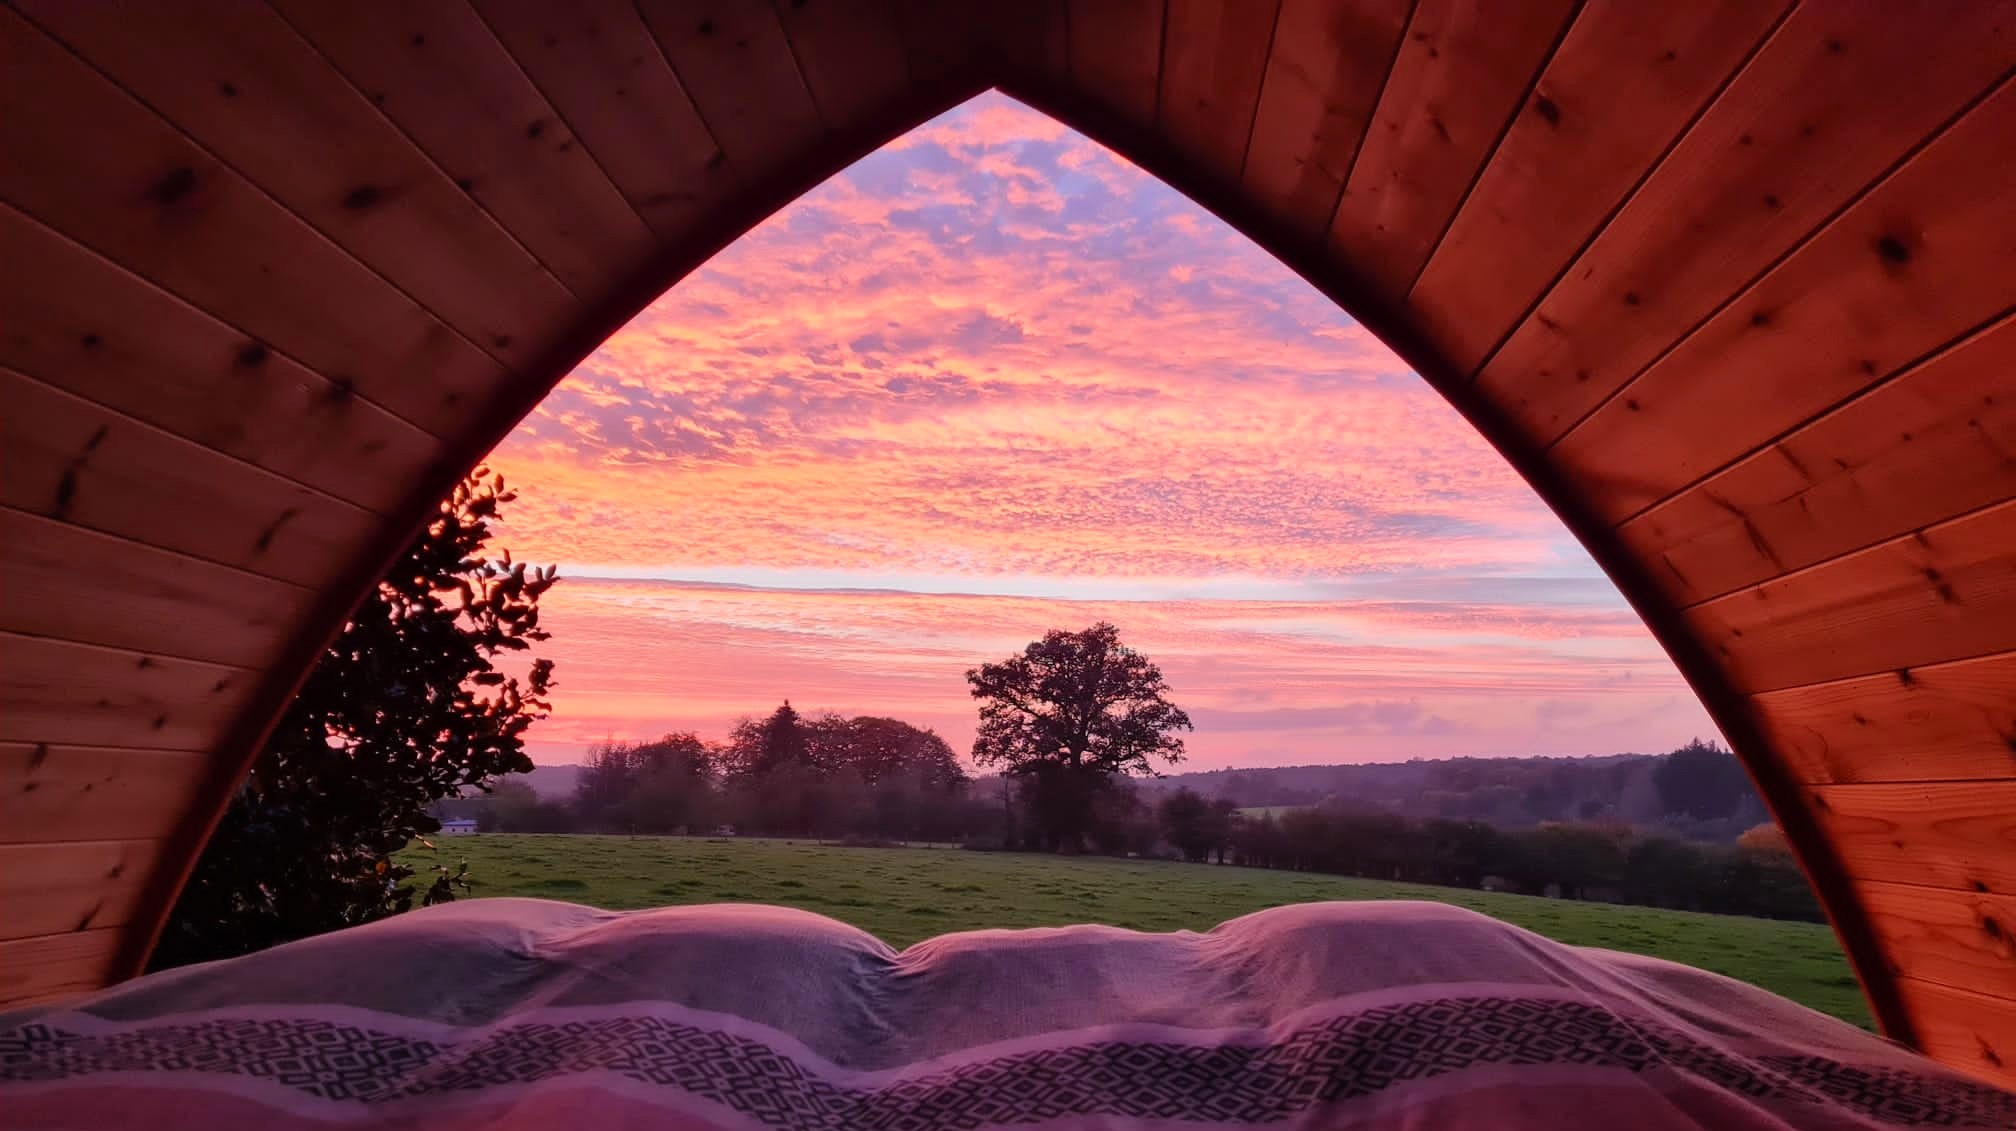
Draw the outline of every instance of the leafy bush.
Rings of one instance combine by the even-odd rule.
[[[515,495],[480,468],[457,487],[332,641],[235,794],[180,897],[152,963],[155,969],[234,955],[405,911],[413,903],[412,872],[392,859],[410,840],[440,828],[428,806],[469,788],[486,789],[498,775],[531,769],[521,738],[527,726],[547,713],[552,661],[532,658],[521,677],[501,672],[494,661],[548,639],[539,625],[539,601],[556,581],[555,572],[488,555],[491,520]],[[429,888],[428,899],[451,894],[459,876]]]

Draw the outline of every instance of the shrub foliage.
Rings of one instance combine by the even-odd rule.
[[[415,898],[410,871],[392,859],[413,838],[438,830],[428,806],[469,788],[484,789],[499,775],[530,770],[522,739],[525,728],[548,711],[554,665],[528,654],[547,634],[539,626],[539,601],[557,580],[554,568],[535,569],[488,551],[492,522],[515,495],[481,468],[462,482],[346,622],[279,723],[232,800],[176,906],[153,962],[157,968],[234,955],[406,910]],[[428,899],[452,898],[453,883],[436,882]],[[512,673],[497,666],[508,655]]]

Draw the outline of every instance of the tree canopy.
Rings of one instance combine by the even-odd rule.
[[[1102,622],[1080,632],[1052,631],[1009,659],[970,670],[966,675],[973,697],[981,701],[973,758],[978,765],[1001,767],[1002,773],[1034,779],[1039,815],[1051,846],[1074,850],[1080,845],[1095,799],[1116,775],[1153,774],[1158,762],[1179,763],[1185,746],[1176,732],[1193,729],[1189,716],[1168,699],[1169,688],[1158,666],[1120,641],[1116,626]]]
[[[738,774],[761,776],[774,774],[789,767],[811,768],[811,751],[803,718],[786,700],[764,719],[744,719],[733,729],[725,756],[731,771]]]
[[[554,665],[547,659],[521,659],[508,674],[495,662],[548,639],[539,622],[539,601],[557,580],[554,568],[534,569],[488,552],[492,520],[516,495],[480,468],[459,484],[331,642],[241,784],[181,896],[153,961],[158,968],[233,955],[406,910],[414,898],[409,871],[391,858],[414,837],[439,830],[427,807],[468,787],[484,790],[499,775],[532,769],[522,747],[525,728],[548,712]]]
[[[609,740],[592,746],[566,802],[512,796],[502,804],[452,803],[447,807],[474,813],[486,829],[520,831],[601,831],[646,834],[707,832],[725,826],[740,832],[848,837],[879,840],[956,839],[975,823],[966,774],[947,743],[932,730],[881,716],[846,717],[829,713],[808,719],[786,702],[765,716],[741,719],[724,743],[708,742],[686,731],[643,742]]]
[[[805,726],[811,760],[832,772],[844,771],[853,773],[870,786],[903,774],[914,775],[923,787],[942,790],[964,785],[966,776],[949,744],[933,730],[919,728],[898,719],[880,716],[844,717],[826,714]]]
[[[1683,813],[1699,818],[1717,818],[1731,815],[1753,790],[1747,773],[1734,754],[1714,743],[1696,739],[1671,753],[1658,767],[1655,776],[1657,787],[1667,811]]]

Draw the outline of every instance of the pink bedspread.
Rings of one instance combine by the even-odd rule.
[[[502,899],[461,902],[234,960],[144,978],[58,1009],[0,1015],[0,1124],[10,1128],[573,1128],[861,1129],[1354,1127],[1655,1128],[2016,1127],[2016,1097],[1947,1070],[1851,1027],[1744,984],[1658,960],[1562,945],[1471,912],[1431,903],[1331,903],[1278,908],[1231,921],[1208,933],[1145,934],[1097,926],[947,935],[896,953],[866,933],[810,913],[732,904],[613,914],[561,903]]]

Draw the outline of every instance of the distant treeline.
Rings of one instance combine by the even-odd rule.
[[[1776,827],[1765,823],[1745,833],[1732,845],[1705,844],[1657,834],[1648,835],[1615,823],[1551,823],[1529,828],[1499,829],[1481,822],[1436,818],[1423,820],[1328,806],[1233,819],[1222,856],[1238,864],[1729,914],[1821,921],[1823,914]]]
[[[824,716],[805,719],[787,702],[765,718],[742,720],[724,743],[709,743],[690,733],[673,734],[648,743],[605,742],[592,748],[570,798],[542,798],[523,783],[506,781],[487,797],[447,803],[445,813],[473,815],[482,831],[631,833],[648,835],[733,833],[887,840],[959,841],[986,822],[985,807],[970,796],[969,779],[948,744],[934,732],[892,718]]]
[[[1155,796],[1123,780],[1095,802],[1086,843],[1095,852],[1182,859],[1707,912],[1819,921],[1824,917],[1776,825],[1759,823],[1727,845],[1696,842],[1611,821],[1550,822],[1505,830],[1479,820],[1407,817],[1334,802],[1282,810],[1241,810],[1233,799],[1210,799],[1186,788]],[[1042,849],[1026,792],[994,825],[1005,837],[982,834],[967,846],[1032,851]]]
[[[1082,848],[1092,853],[1179,859],[1702,911],[1818,921],[1821,912],[1777,830],[1763,816],[1731,845],[1691,842],[1659,827],[1633,827],[1610,815],[1501,827],[1477,818],[1409,816],[1348,800],[1241,810],[1241,798],[1212,797],[1169,780],[1118,778],[1092,799]],[[870,841],[935,841],[994,851],[1048,851],[1039,792],[1029,777],[969,778],[942,737],[890,717],[802,717],[787,703],[764,718],[743,720],[722,744],[679,733],[646,743],[604,742],[593,749],[569,797],[542,798],[522,783],[507,782],[487,797],[448,803],[454,815],[473,815],[483,831],[790,835]],[[1730,820],[1750,787],[1731,753],[1698,741],[1667,756],[1641,759],[1656,811],[1689,820]],[[1574,778],[1574,763],[1524,760],[1544,768],[1529,785]],[[1485,759],[1424,764],[1461,779]],[[1584,781],[1639,768],[1634,760],[1609,759]]]
[[[1172,775],[1151,784],[1169,792],[1188,787],[1208,799],[1232,799],[1246,807],[1312,806],[1333,803],[1421,819],[1440,818],[1482,821],[1501,828],[1536,826],[1544,822],[1606,821],[1659,830],[1688,839],[1730,843],[1747,828],[1769,820],[1768,811],[1734,755],[1714,744],[1696,741],[1666,755],[1630,754],[1598,757],[1458,758],[1361,765],[1320,765],[1210,771]]]

